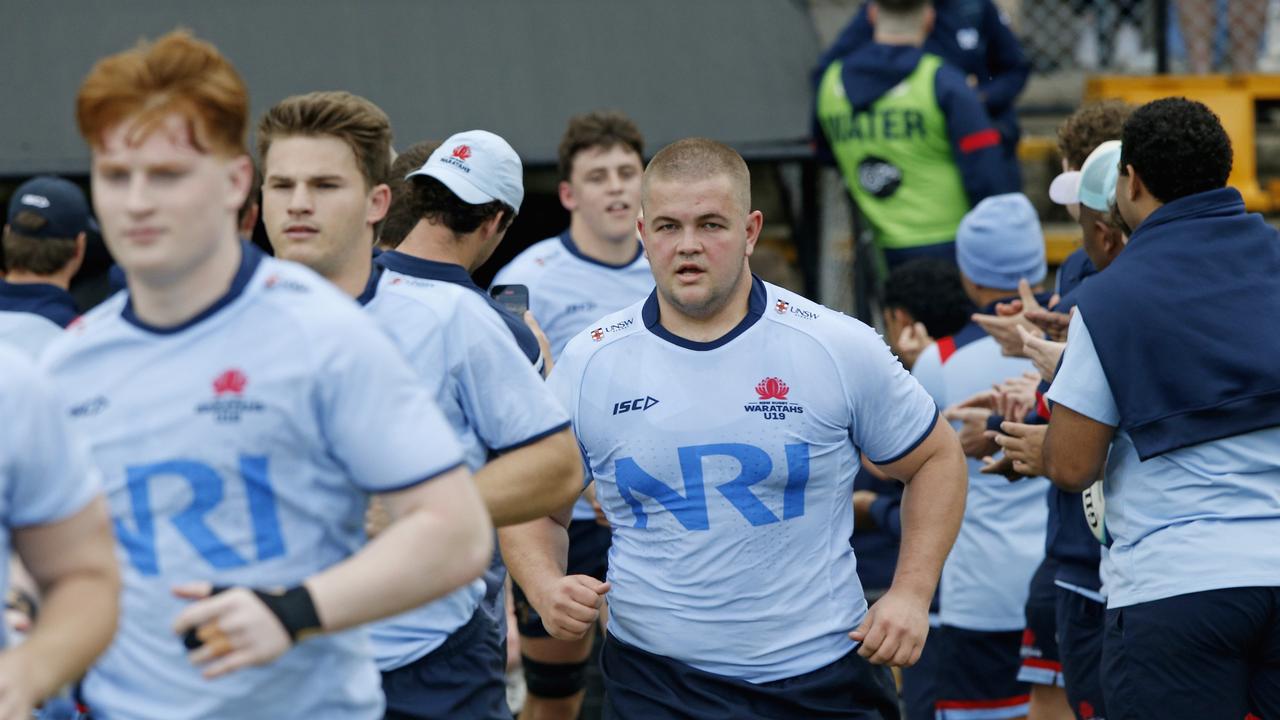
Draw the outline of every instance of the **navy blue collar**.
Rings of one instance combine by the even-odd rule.
[[[382,255],[383,251],[375,248],[372,255],[371,269],[369,277],[363,290],[355,299],[361,306],[365,306],[374,299],[383,270],[383,268],[377,263],[377,259]]]
[[[1134,231],[1128,242],[1128,246],[1148,240],[1158,228],[1169,223],[1188,218],[1222,217],[1245,214],[1246,209],[1240,192],[1232,187],[1224,187],[1179,198],[1163,205],[1151,213]]]
[[[121,316],[128,322],[147,332],[164,335],[174,334],[187,329],[209,318],[238,298],[245,290],[265,255],[261,250],[252,244],[238,240],[242,255],[239,266],[225,294],[203,310],[181,324],[170,327],[157,327],[149,324],[138,318],[133,308],[131,297],[127,297]]]
[[[573,240],[569,229],[567,229],[559,235],[559,239],[567,251],[572,255],[586,262],[614,270],[624,269],[635,263],[643,254],[643,245],[637,241],[636,253],[628,262],[618,265],[604,262],[586,255],[577,247]]]
[[[42,316],[64,328],[78,316],[79,312],[74,298],[70,293],[58,286],[47,283],[11,283],[0,280],[0,310],[28,312]]]
[[[464,286],[484,294],[483,290],[478,287],[465,268],[460,265],[424,259],[397,251],[387,251],[376,257],[375,263],[392,271],[418,278],[442,281]]]
[[[742,334],[751,327],[763,316],[767,301],[767,291],[763,282],[753,274],[747,314],[734,328],[719,338],[706,342],[693,341],[673,334],[660,324],[660,312],[656,287],[644,304],[642,310],[642,322],[655,335],[675,345],[689,349],[701,351],[710,350],[723,346]]]
[[[41,299],[63,301],[72,301],[69,293],[60,287],[49,283],[13,283],[0,279],[0,297],[31,299]]]

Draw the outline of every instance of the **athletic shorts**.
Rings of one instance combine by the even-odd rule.
[[[1074,591],[1057,587],[1056,612],[1059,650],[1062,663],[1062,675],[1066,682],[1065,688],[1069,703],[1078,720],[1104,720],[1107,716],[1103,695],[1101,671],[1105,605]]]
[[[569,540],[569,550],[567,568],[567,575],[588,575],[602,581],[606,581],[608,566],[608,554],[611,543],[611,530],[591,520],[573,520],[568,528]],[[521,635],[527,637],[549,637],[540,617],[518,586],[513,586],[513,598],[518,630]]]
[[[1065,687],[1057,637],[1056,616],[1056,588],[1054,581],[1057,571],[1057,563],[1046,558],[1033,576],[1025,609],[1026,627],[1023,632],[1020,651],[1021,665],[1017,674],[1018,681],[1039,685]]]
[[[1262,719],[1280,718],[1280,587],[1249,587],[1203,591],[1107,610],[1103,650],[1103,685],[1107,703],[1107,720],[1134,720],[1156,717],[1166,720],[1207,720],[1243,718],[1249,712]]]
[[[887,667],[872,665],[853,651],[833,663],[803,675],[760,684],[698,670],[686,664],[628,645],[609,635],[603,645],[600,662],[605,692],[605,720],[762,720],[900,720],[894,681]]]
[[[932,720],[935,716],[938,643],[937,638],[939,627],[931,627],[920,657],[916,664],[902,669],[900,693],[904,714],[904,720]]]
[[[944,625],[936,631],[938,646],[936,720],[1004,720],[1025,716],[1029,709],[1029,685],[1017,680],[1020,664],[1020,650],[1022,631],[990,632],[968,630]]]
[[[412,663],[382,674],[388,720],[447,720],[455,718],[482,720],[510,720],[511,714],[506,703],[505,652],[487,615],[478,608],[471,620],[447,639],[444,644]]]

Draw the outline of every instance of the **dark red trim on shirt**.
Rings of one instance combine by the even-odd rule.
[[[937,342],[940,360],[940,364],[945,364],[949,358],[953,355],[957,348],[954,336],[948,336],[938,340]]]
[[[961,138],[959,142],[959,146],[962,153],[968,154],[985,148],[995,146],[1000,143],[1000,135],[998,131],[992,128],[986,129],[972,133]]]

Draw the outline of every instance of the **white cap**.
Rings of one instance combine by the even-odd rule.
[[[1121,146],[1119,139],[1102,143],[1087,157],[1079,171],[1071,171],[1060,174],[1053,180],[1049,189],[1050,198],[1056,203],[1066,205],[1079,203],[1099,212],[1106,212],[1114,197]]]
[[[430,176],[445,184],[455,195],[468,204],[478,205],[497,200],[509,205],[518,212],[524,196],[521,160],[515,151],[502,137],[484,130],[472,130],[453,135],[443,142],[430,156],[421,168],[407,175],[406,180],[415,176]]]

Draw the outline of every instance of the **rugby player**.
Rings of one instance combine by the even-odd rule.
[[[469,272],[484,262],[503,236],[522,200],[521,162],[512,148],[496,136],[479,130],[454,136],[408,178],[406,202],[420,218],[395,251],[384,252],[371,262],[375,233],[389,206],[390,125],[385,113],[364,98],[341,92],[318,92],[284,99],[265,114],[258,126],[258,145],[264,176],[263,211],[269,237],[278,254],[311,266],[362,302],[429,387],[464,446],[464,458],[496,524],[519,522],[543,515],[575,498],[581,487],[581,472],[568,419],[534,368],[542,358],[537,341],[522,321],[500,309],[471,280]],[[374,625],[371,632],[391,718],[510,718],[505,706],[505,614],[501,594],[505,573],[497,557],[489,575],[434,603]]]
[[[60,177],[41,176],[21,184],[11,197],[3,237],[5,273],[0,283],[0,341],[19,348],[34,358],[80,313],[68,288],[84,259],[88,232],[97,230],[80,187]]]
[[[966,483],[962,450],[932,401],[869,327],[753,277],[748,263],[764,218],[750,207],[750,177],[738,153],[714,140],[686,139],[665,148],[650,161],[643,179],[640,230],[657,286],[648,298],[606,318],[570,341],[548,381],[569,410],[596,493],[614,530],[608,582],[565,574],[567,533],[550,518],[500,531],[510,568],[554,637],[578,638],[594,627],[603,594],[608,594],[611,615],[601,659],[608,713],[618,718],[829,717],[897,717],[897,698],[885,665],[909,665],[918,657],[928,629],[928,610],[941,566],[960,524]],[[854,567],[852,485],[860,450],[889,474],[908,483],[902,505],[903,544],[891,589],[868,611]]]
[[[33,717],[33,708],[79,677],[108,645],[116,626],[119,603],[119,575],[99,473],[93,468],[84,446],[73,436],[61,404],[47,376],[12,349],[0,349],[0,408],[10,420],[3,438],[1,484],[3,488],[5,522],[0,534],[0,556],[14,551],[38,590],[39,618],[19,644],[16,637],[0,635],[0,697],[0,718],[23,720]],[[0,562],[0,592],[12,586],[15,578],[6,574],[11,564]]]
[[[1073,493],[1089,488],[1105,471],[1106,529],[1112,540],[1104,566],[1108,590],[1101,673],[1108,718],[1205,718],[1280,715],[1280,621],[1280,547],[1273,541],[1279,532],[1280,408],[1275,387],[1275,337],[1240,330],[1239,317],[1267,317],[1280,309],[1280,237],[1261,216],[1247,212],[1238,191],[1226,185],[1232,162],[1232,143],[1216,115],[1201,102],[1167,97],[1137,108],[1124,124],[1115,183],[1115,202],[1130,239],[1107,268],[1081,285],[1064,357],[1047,396],[1054,404],[1043,451],[1047,472],[1057,486]]]
[[[559,145],[560,201],[570,213],[570,226],[559,235],[533,244],[497,273],[493,284],[524,284],[529,290],[531,312],[546,332],[553,356],[559,356],[571,338],[599,319],[644,298],[653,288],[653,277],[636,234],[635,221],[639,212],[641,178],[643,171],[643,138],[634,123],[620,112],[592,112],[572,117]],[[529,693],[521,720],[570,720],[577,718],[585,695],[586,667],[595,633],[574,642],[553,638],[543,626],[541,618],[517,585],[515,597],[524,673]],[[574,507],[569,532],[568,574],[592,576],[603,583],[607,573],[611,530],[597,522],[592,504],[583,496]]]
[[[112,646],[88,675],[81,689],[95,718],[317,717],[379,718],[384,708],[379,679],[361,624],[418,606],[479,577],[491,554],[491,528],[448,423],[395,348],[348,299],[305,267],[267,257],[236,237],[236,215],[250,189],[252,166],[244,147],[249,95],[237,72],[214,47],[180,31],[99,61],[86,78],[77,96],[77,121],[92,151],[92,195],[108,247],[126,274],[128,290],[99,305],[49,347],[44,358],[105,480],[125,580],[119,631]],[[369,494],[378,493],[394,521],[366,545],[361,525]]]

